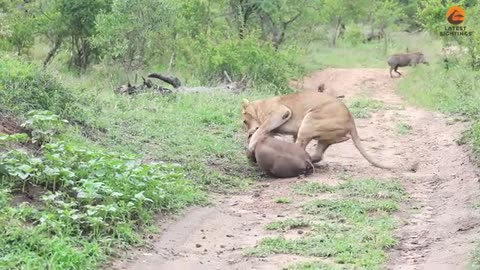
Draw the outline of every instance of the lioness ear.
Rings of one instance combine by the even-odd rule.
[[[249,104],[249,101],[247,99],[243,99],[242,106],[245,107]]]

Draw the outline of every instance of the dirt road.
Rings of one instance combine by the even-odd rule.
[[[365,94],[374,99],[383,101],[385,105],[369,118],[356,120],[359,134],[368,153],[382,163],[399,165],[419,161],[420,165],[416,173],[395,173],[373,167],[361,156],[350,141],[330,147],[321,166],[315,174],[305,179],[275,179],[259,182],[253,190],[241,194],[216,198],[213,207],[189,209],[185,215],[165,225],[164,232],[154,241],[152,250],[133,253],[131,259],[117,262],[114,269],[146,270],[151,269],[196,269],[281,269],[287,265],[304,260],[304,256],[276,255],[263,258],[244,257],[244,249],[255,246],[263,237],[279,233],[265,230],[266,224],[280,217],[297,217],[302,215],[300,209],[306,198],[292,194],[292,188],[297,183],[305,181],[316,181],[324,183],[338,183],[342,173],[360,177],[372,177],[388,179],[399,179],[410,195],[397,215],[399,227],[395,233],[399,242],[389,253],[391,258],[385,268],[392,269],[465,269],[479,234],[479,211],[473,207],[479,199],[478,169],[470,162],[468,146],[458,146],[456,142],[465,128],[465,123],[456,122],[440,114],[406,105],[394,90],[399,79],[391,79],[385,69],[327,69],[304,78],[303,89],[315,89],[323,81],[328,91],[335,95],[345,95],[347,100],[357,95]],[[407,123],[412,128],[408,134],[399,135],[395,131],[399,122]],[[282,196],[292,198],[292,204],[278,204],[273,201]],[[299,237],[295,232],[284,237]]]

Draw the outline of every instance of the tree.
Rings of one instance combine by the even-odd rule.
[[[2,2],[0,6],[2,7],[4,16],[0,17],[1,21],[1,26],[0,31],[7,40],[13,47],[18,55],[22,54],[24,50],[30,48],[34,43],[34,36],[36,28],[34,11],[31,6],[23,1],[15,0],[16,1]]]
[[[229,4],[231,12],[229,19],[234,22],[238,32],[239,38],[243,39],[248,31],[253,31],[260,28],[262,39],[270,41],[277,51],[279,47],[284,41],[288,28],[302,16],[307,12],[307,3],[310,1],[305,0],[299,3],[286,0],[229,0]]]
[[[127,71],[142,67],[145,63],[146,58],[146,54],[159,48],[164,48],[171,42],[169,34],[173,29],[173,14],[177,13],[176,7],[168,2],[160,0],[113,0],[111,12],[99,14],[96,19],[96,33],[91,39],[94,46],[100,50],[102,54],[113,60],[120,61]]]
[[[466,31],[473,31],[472,36],[465,38],[459,39],[460,43],[465,46],[468,50],[468,54],[470,57],[470,65],[472,69],[476,70],[480,69],[480,34],[477,29],[480,22],[480,4],[477,3],[475,4],[470,3],[466,9],[467,16],[466,26],[468,30]]]
[[[57,0],[58,5],[57,6],[61,16],[61,20],[65,25],[68,30],[68,37],[70,40],[70,49],[72,52],[72,57],[70,63],[72,65],[83,70],[89,65],[96,53],[91,44],[90,39],[95,33],[95,19],[97,15],[103,12],[108,12],[110,9],[110,0],[84,0],[80,1],[62,0]]]
[[[375,3],[374,18],[374,26],[383,30],[389,25],[390,25],[401,19],[405,18],[405,14],[403,9],[401,5],[397,1],[393,0],[377,0]]]
[[[38,33],[45,37],[49,42],[50,48],[48,53],[43,62],[43,66],[47,67],[49,64],[59,52],[65,39],[67,39],[69,35],[69,30],[63,20],[62,15],[59,8],[59,2],[56,0],[44,0],[38,1],[38,5],[37,7],[39,16],[37,16],[38,28]]]
[[[248,31],[248,24],[250,20],[254,15],[254,12],[258,9],[258,5],[256,1],[246,0],[229,0],[229,5],[234,23],[237,29],[240,40],[241,39],[245,38],[245,32]]]
[[[367,10],[370,6],[370,2],[365,0],[352,1],[344,0],[324,0],[322,4],[322,8],[319,15],[322,19],[323,23],[329,24],[334,30],[331,41],[333,46],[336,46],[336,42],[342,28],[342,26],[350,22],[366,17]]]

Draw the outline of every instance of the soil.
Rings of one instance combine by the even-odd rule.
[[[399,226],[395,233],[399,242],[389,253],[390,258],[385,268],[390,269],[466,269],[479,234],[480,212],[474,208],[479,196],[479,171],[472,161],[469,146],[456,144],[469,123],[458,122],[443,115],[407,105],[394,91],[399,79],[391,79],[385,69],[327,69],[315,73],[294,84],[297,88],[316,91],[320,83],[325,83],[325,92],[336,96],[345,95],[346,102],[355,95],[368,94],[371,98],[383,101],[385,106],[369,118],[355,120],[363,145],[371,156],[384,164],[397,166],[419,162],[417,172],[401,172],[378,169],[369,164],[354,147],[351,140],[329,147],[320,166],[307,180],[330,184],[338,183],[343,172],[358,178],[373,177],[380,179],[400,179],[410,195],[396,216]],[[181,216],[168,222],[162,222],[163,232],[153,239],[150,248],[131,252],[129,257],[116,261],[110,269],[133,269],[137,270],[158,269],[174,270],[229,269],[281,269],[287,265],[307,260],[303,257],[288,255],[277,255],[264,258],[255,258],[244,256],[245,249],[253,247],[263,238],[273,233],[265,230],[265,225],[276,219],[302,217],[300,209],[305,199],[292,193],[293,186],[306,179],[292,178],[288,179],[266,179],[258,182],[252,190],[236,195],[216,195],[212,207],[192,207]],[[396,125],[402,122],[411,126],[411,132],[402,136],[396,132]],[[289,197],[294,202],[289,204],[274,203],[277,197]]]
[[[20,133],[24,133],[25,131],[20,125],[18,121],[14,118],[9,116],[4,115],[0,113],[0,133],[11,135],[11,134]]]

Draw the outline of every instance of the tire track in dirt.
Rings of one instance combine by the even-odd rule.
[[[313,91],[321,83],[325,83],[328,93],[335,95],[345,95],[347,100],[358,94],[366,94],[370,97],[384,102],[384,108],[366,119],[356,119],[359,134],[368,153],[383,163],[399,165],[419,160],[420,166],[417,173],[403,173],[386,171],[373,167],[360,155],[351,142],[347,142],[329,147],[321,166],[308,180],[330,184],[339,182],[341,173],[347,173],[355,177],[373,177],[383,179],[400,179],[410,195],[398,215],[399,228],[395,233],[400,242],[390,253],[390,260],[386,268],[391,269],[465,269],[479,232],[480,215],[473,207],[479,197],[478,170],[470,161],[468,146],[458,146],[455,142],[466,128],[466,123],[454,122],[439,114],[405,105],[401,99],[394,91],[398,79],[391,79],[385,69],[326,69],[304,78],[301,85],[295,87]],[[293,218],[303,216],[300,210],[306,199],[291,192],[294,185],[306,180],[294,178],[289,179],[268,179],[257,183],[253,190],[235,195],[215,197],[213,207],[197,207],[189,209],[185,215],[164,225],[164,232],[154,240],[150,249],[131,253],[131,258],[116,262],[112,269],[280,269],[289,264],[306,260],[305,256],[277,255],[264,258],[244,257],[244,249],[255,246],[263,237],[276,234],[263,229],[269,222],[286,217]],[[400,135],[395,132],[398,123],[406,123],[412,127],[408,134]],[[273,201],[279,197],[291,197],[293,204],[278,204]],[[285,238],[299,237],[293,234]]]

